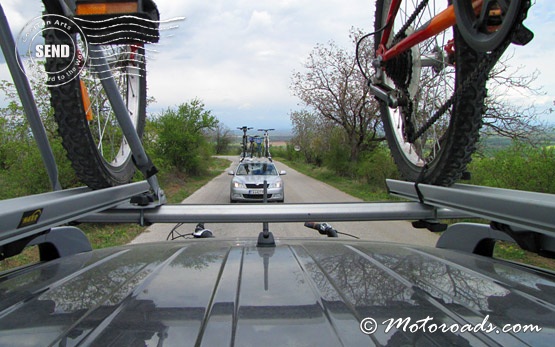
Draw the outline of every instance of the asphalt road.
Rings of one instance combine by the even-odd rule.
[[[414,229],[409,222],[401,221],[387,221],[383,222],[333,222],[333,226],[336,230],[354,235],[362,239],[381,241],[434,246],[437,240],[437,236],[429,231]],[[326,184],[302,174],[295,170],[275,160],[278,170],[284,170],[288,173],[283,178],[285,186],[285,203],[352,202],[362,201]],[[220,175],[188,197],[183,203],[188,204],[229,204],[229,186],[231,177],[226,173],[237,165],[239,157],[228,156],[231,166]],[[212,223],[204,226],[211,230],[217,238],[234,238],[257,237],[262,228],[262,223],[228,223],[224,224]],[[315,230],[308,229],[301,223],[270,223],[269,228],[276,239],[295,237],[323,237]],[[175,224],[154,224],[148,228],[146,232],[138,236],[132,243],[152,242],[165,240]],[[181,234],[187,234],[194,231],[195,224],[184,224],[176,230]],[[243,203],[244,208],[248,210],[250,203]],[[340,237],[348,238],[349,237],[340,235]]]

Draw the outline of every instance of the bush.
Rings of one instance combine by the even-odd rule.
[[[272,146],[270,150],[272,157],[277,158],[283,158],[292,161],[299,161],[303,158],[302,154],[298,151],[295,151],[294,146],[293,144],[289,143],[287,143],[285,147],[281,146],[275,146],[277,147]]]
[[[490,186],[511,189],[523,190],[547,193],[555,193],[555,149],[550,147],[535,147],[525,144],[515,142],[511,147],[498,151],[494,155],[487,157],[476,157],[470,165],[469,169],[472,174],[472,184]]]
[[[2,188],[0,192],[0,199],[5,199],[51,191],[52,187],[44,165],[38,148],[32,139],[26,140],[12,141],[1,144],[6,151],[6,155],[0,175],[2,183]],[[52,149],[58,168],[58,177],[63,189],[81,185],[77,178],[62,146],[61,141],[58,137],[50,139]]]
[[[38,148],[33,136],[23,108],[13,83],[0,79],[0,92],[7,102],[7,106],[0,108],[0,199],[5,199],[51,191],[52,187]],[[40,115],[58,167],[58,178],[63,189],[80,185],[62,146],[61,139],[57,133],[57,125],[53,117],[54,112],[50,105],[50,94],[45,85],[32,83],[31,85],[38,110]]]
[[[344,133],[341,129],[337,129],[331,133],[329,140],[329,150],[324,155],[323,164],[340,176],[354,178],[355,176],[355,163],[350,162],[350,149],[348,145],[346,145],[346,141]]]
[[[377,147],[370,152],[361,153],[356,168],[356,173],[357,177],[375,189],[375,190],[386,189],[385,180],[388,179],[399,179],[399,174],[397,168],[386,145],[385,144]]]
[[[199,175],[206,172],[205,162],[204,158],[210,155],[210,147],[206,139],[204,131],[214,127],[218,124],[218,120],[211,115],[210,111],[204,110],[204,104],[200,101],[195,99],[188,103],[182,104],[175,109],[170,108],[163,112],[162,115],[153,121],[157,136],[153,145],[155,154],[158,159],[154,161],[163,167],[177,169],[191,175]]]

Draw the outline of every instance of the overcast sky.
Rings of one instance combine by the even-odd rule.
[[[314,45],[332,40],[346,49],[351,49],[348,37],[349,29],[354,26],[369,31],[373,29],[375,0],[238,0],[234,1],[210,0],[157,0],[162,20],[182,17],[186,20],[174,22],[180,28],[164,31],[160,45],[150,45],[159,53],[152,53],[147,63],[148,91],[158,102],[148,110],[155,113],[195,98],[201,99],[217,118],[230,128],[245,125],[256,127],[290,128],[289,113],[302,107],[289,90],[292,72],[303,70],[302,65]],[[516,52],[511,65],[522,66],[525,71],[539,70],[541,74],[536,84],[548,94],[544,97],[512,96],[515,101],[532,101],[539,107],[551,107],[555,98],[555,73],[553,68],[555,28],[555,1],[541,0],[531,10],[526,24],[536,35],[534,41],[525,47],[509,48]],[[15,35],[31,19],[41,14],[41,2],[37,0],[3,0],[2,5]],[[0,79],[11,79],[2,58],[0,65]]]

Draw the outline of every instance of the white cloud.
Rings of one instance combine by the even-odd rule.
[[[263,30],[271,27],[272,25],[272,19],[271,15],[267,12],[266,11],[262,11],[254,10],[251,15],[250,20],[249,18],[248,30],[252,31]]]
[[[43,6],[41,1],[26,1],[24,6],[22,6],[22,0],[2,0],[2,7],[5,13],[13,33],[17,35],[22,28],[31,20],[36,17],[42,15]]]
[[[555,71],[553,68],[553,60],[555,56],[555,46],[553,46],[553,39],[555,36],[555,3],[550,1],[539,1],[529,10],[525,25],[536,34],[533,40],[527,45],[523,47],[514,46],[515,55],[511,62],[512,66],[518,66],[521,73],[531,74],[535,72],[539,72],[538,79],[533,83],[537,87],[541,87],[546,94],[541,96],[529,95],[514,95],[513,101],[520,104],[535,104],[537,107],[545,109],[552,108],[555,100]],[[548,121],[553,122],[553,116],[550,116]]]
[[[158,1],[162,17],[176,15],[188,17],[175,35],[155,60],[150,63],[149,72],[150,91],[164,107],[198,97],[205,101],[206,106],[222,112],[222,121],[232,127],[234,120],[244,114],[245,110],[258,111],[257,121],[273,124],[254,124],[254,126],[277,126],[289,123],[288,113],[297,107],[297,101],[289,92],[290,77],[293,70],[302,68],[301,64],[316,43],[332,40],[348,45],[348,32],[350,27],[371,24],[372,2],[367,0],[354,1],[345,7],[343,2],[334,0],[329,1],[238,1],[232,2],[219,0],[193,5],[193,1],[176,2]],[[272,114],[265,118],[263,114]]]

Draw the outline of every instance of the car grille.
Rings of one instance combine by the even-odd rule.
[[[259,194],[243,194],[243,197],[246,199],[263,199],[263,195]],[[272,194],[267,194],[267,198],[270,199],[272,196]]]
[[[263,183],[257,184],[251,184],[247,183],[246,186],[248,188],[255,188],[262,189],[264,185]]]

